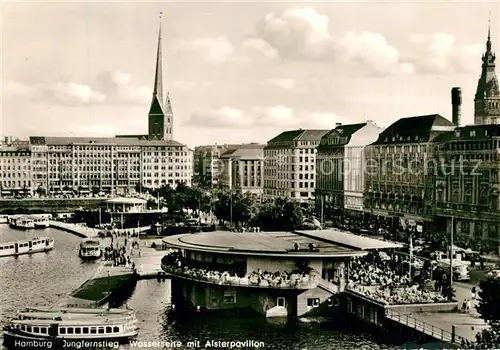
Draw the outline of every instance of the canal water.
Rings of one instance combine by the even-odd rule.
[[[387,349],[387,346],[370,341],[369,336],[339,331],[328,321],[323,319],[308,319],[297,324],[281,323],[260,318],[229,318],[223,315],[211,314],[180,315],[170,306],[170,281],[143,280],[138,282],[128,303],[136,312],[141,326],[137,345],[151,348],[159,343],[146,344],[146,342],[164,342],[164,348],[172,347],[177,342],[183,345],[177,349],[188,349],[187,342],[199,340],[203,350],[206,340],[235,342],[251,340],[264,342],[266,349],[318,350],[343,349]],[[26,306],[43,305],[53,305],[76,288],[94,273],[96,267],[95,263],[82,263],[76,254],[80,238],[69,233],[53,229],[23,231],[11,229],[3,223],[0,227],[0,241],[5,242],[36,236],[47,236],[55,239],[55,249],[51,252],[15,257],[0,258],[0,326],[5,325],[7,318],[14,315],[17,310]],[[123,349],[138,348],[123,345]],[[249,347],[239,347],[239,349],[252,349]]]

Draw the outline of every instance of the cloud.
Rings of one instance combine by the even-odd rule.
[[[283,89],[293,89],[295,86],[295,81],[292,79],[275,78],[273,79],[268,79],[264,81],[264,84],[277,86]]]
[[[340,117],[333,113],[327,113],[296,111],[288,107],[281,105],[275,106],[257,106],[246,111],[230,107],[223,107],[219,109],[193,113],[186,124],[209,128],[212,127],[222,128],[261,127],[298,128],[323,128],[328,129],[334,127],[336,122],[342,121]]]
[[[196,51],[210,63],[215,64],[222,64],[228,62],[233,56],[235,50],[231,42],[224,36],[220,36],[216,38],[201,38],[189,41],[184,40],[179,43],[179,49],[184,50]]]
[[[131,83],[132,79],[130,74],[114,71],[109,71],[98,74],[97,82],[94,86],[73,82],[65,82],[43,83],[27,84],[19,82],[9,82],[4,85],[3,89],[5,93],[14,96],[27,98],[33,101],[50,103],[61,105],[72,106],[98,104],[143,104],[149,102],[151,98],[152,89],[145,87],[135,86]]]
[[[276,49],[272,47],[269,43],[264,40],[260,38],[248,38],[243,40],[242,45],[244,47],[254,51],[255,52],[259,53],[265,57],[270,58],[275,58],[279,55]]]
[[[367,74],[383,75],[402,71],[406,72],[411,71],[408,65],[401,66],[399,51],[388,43],[385,37],[379,33],[367,32],[349,32],[339,37],[333,37],[330,33],[330,22],[328,17],[317,12],[311,7],[305,8],[294,8],[286,10],[280,14],[269,13],[256,24],[257,38],[253,39],[252,44],[255,49],[260,49],[263,54],[269,56],[272,48],[280,58],[287,60],[310,60],[334,63],[342,62],[352,64],[365,70]]]
[[[396,48],[390,45],[384,36],[378,33],[370,32],[359,32],[361,33],[351,32],[345,33],[343,37],[337,40],[338,51],[344,60],[358,65],[367,70],[367,74],[384,75],[389,73],[410,72],[411,68],[407,65],[400,64],[400,53]]]
[[[105,94],[109,103],[143,104],[150,102],[152,94],[152,88],[141,86],[134,86],[132,83],[132,77],[130,74],[117,71],[107,71],[100,74],[97,79],[98,81],[97,88]]]
[[[16,82],[8,82],[3,86],[3,91],[7,94],[14,96],[23,97],[33,101],[45,101],[63,105],[82,105],[96,103],[103,103],[106,99],[106,95],[98,91],[93,90],[90,86],[71,82],[67,83],[59,82],[60,83],[38,84],[27,84]]]
[[[409,61],[413,66],[416,72],[426,74],[463,73],[471,72],[476,70],[480,60],[481,55],[484,49],[483,45],[478,44],[472,45],[460,45],[456,43],[455,37],[449,34],[437,32],[431,35],[413,34],[409,39],[413,49]]]

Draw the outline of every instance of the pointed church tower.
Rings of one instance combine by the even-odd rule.
[[[486,51],[482,57],[482,68],[481,75],[479,79],[474,101],[475,103],[474,113],[475,119],[475,124],[496,124],[500,123],[500,92],[498,82],[495,71],[495,63],[496,57],[492,50],[492,46],[490,32],[490,24],[488,30],[488,35],[486,45]]]
[[[169,96],[167,92],[167,98],[164,101],[163,88],[162,55],[162,48],[161,25],[162,13],[160,13],[160,23],[158,41],[154,86],[152,100],[148,116],[148,137],[152,140],[173,140],[173,114]]]

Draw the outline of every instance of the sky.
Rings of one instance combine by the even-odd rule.
[[[258,142],[263,144],[282,131],[301,128],[332,129],[338,121],[345,124],[372,120],[383,128],[400,118],[437,113],[451,120],[451,87],[462,87],[463,99],[462,124],[473,124],[473,102],[490,20],[493,49],[498,52],[500,37],[499,25],[500,3],[490,2],[373,1],[313,2],[131,2],[25,2],[3,1],[1,7],[1,44],[2,49],[0,134],[22,137],[35,136],[112,136],[116,134],[146,134],[148,111],[152,96],[159,17],[162,11],[163,65],[164,90],[170,93],[174,114],[174,139],[188,145]]]

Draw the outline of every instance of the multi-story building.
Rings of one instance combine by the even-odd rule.
[[[492,45],[490,35],[490,29],[488,29],[488,36],[486,44],[486,51],[482,57],[482,66],[481,75],[479,79],[474,101],[475,102],[475,106],[474,110],[475,124],[495,124],[500,123],[500,91],[498,81],[495,72],[495,63],[496,57],[492,50]]]
[[[316,162],[316,183],[315,192],[316,210],[319,215],[325,219],[338,219],[346,214],[351,217],[364,217],[363,207],[364,175],[364,147],[376,141],[382,129],[370,121],[363,123],[347,125],[338,124],[335,128],[323,136],[317,149]]]
[[[192,153],[188,147],[175,141],[149,141],[130,138],[74,138],[52,137],[31,137],[32,173],[34,190],[50,193],[58,193],[64,191],[76,191],[83,193],[92,191],[122,193],[133,191],[136,187],[157,188],[167,184],[174,187],[181,181],[191,186],[192,170]]]
[[[204,145],[195,147],[194,152],[194,181],[199,185],[205,187],[216,187],[219,181],[220,167],[220,157],[227,149],[227,145]]]
[[[263,195],[264,173],[264,145],[255,144],[255,147],[251,148],[243,147],[245,148],[230,149],[223,153],[220,157],[222,167],[220,175],[221,186],[226,189],[238,191],[242,193],[250,193],[259,195]]]
[[[500,223],[500,180],[499,176],[500,148],[500,125],[478,125],[458,128],[453,132],[441,136],[436,157],[439,161],[435,190],[436,212],[436,225],[438,229],[449,233],[453,229],[457,241],[466,240],[477,243],[474,249],[499,252]]]
[[[0,196],[26,195],[31,193],[32,184],[31,181],[31,154],[29,147],[23,146],[5,145],[0,147]]]
[[[160,26],[155,72],[153,97],[148,115],[149,133],[145,135],[124,135],[110,138],[74,137],[50,137],[36,136],[30,138],[32,173],[32,187],[34,191],[49,193],[60,193],[66,191],[76,191],[80,193],[87,193],[91,191],[121,193],[133,191],[137,187],[156,188],[166,185],[176,186],[180,181],[190,185],[192,178],[192,151],[186,146],[173,140],[173,115],[169,95],[164,101],[162,75],[161,28]]]
[[[247,148],[251,149],[260,146],[256,143],[250,143],[246,144],[233,144],[211,145],[204,145],[195,147],[194,154],[194,180],[198,185],[206,187],[216,187],[220,186],[224,187],[224,185],[221,181],[221,176],[224,169],[222,164],[221,155],[230,150],[242,149]]]
[[[408,224],[419,231],[427,231],[433,215],[433,190],[435,178],[432,161],[436,146],[435,139],[443,133],[453,131],[455,127],[453,123],[438,114],[405,118],[400,119],[381,132],[377,141],[365,148],[366,167],[365,182],[365,211],[380,219],[379,225],[388,225],[394,234],[400,226],[404,227]]]
[[[288,197],[298,200],[302,203],[308,203],[314,198],[315,184],[316,147],[320,144],[321,138],[330,130],[308,130],[301,129],[283,132],[269,141],[264,149],[264,195],[266,198],[283,197]]]

